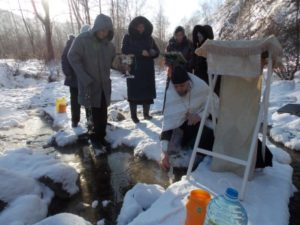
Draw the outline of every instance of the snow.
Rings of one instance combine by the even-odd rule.
[[[23,176],[16,172],[12,170],[10,170],[4,169],[0,167],[0,180],[6,182],[1,182],[0,185],[0,199],[5,202],[9,203],[16,199],[17,198],[23,195],[33,195],[42,196],[43,194],[43,189],[42,187],[37,181],[30,177]]]
[[[35,225],[90,225],[92,224],[88,222],[82,218],[76,215],[71,214],[67,213],[61,213],[47,218],[39,222],[34,224]]]
[[[118,220],[117,218],[118,225],[125,225],[129,224],[132,220],[145,210],[146,210],[165,192],[164,188],[158,185],[150,185],[138,183],[130,190],[126,193],[124,200],[123,206],[119,215]]]
[[[208,191],[215,196],[224,193],[227,187],[239,188],[242,182],[241,178],[231,173],[216,173],[209,170],[210,159],[206,158],[192,174],[190,181],[183,177],[182,180],[170,186],[162,196],[146,211],[142,213],[131,222],[130,225],[140,225],[161,224],[165,225],[184,224],[185,220],[185,205],[187,201],[187,197],[191,190],[200,188]],[[293,186],[291,182],[292,173],[292,169],[289,165],[277,163],[275,160],[273,168],[266,168],[263,172],[257,172],[254,180],[250,181],[247,188],[246,198],[242,203],[246,209],[249,219],[248,225],[256,225],[260,224],[269,225],[287,225],[289,216],[288,204],[289,200],[293,193]],[[272,202],[272,208],[270,204]]]
[[[291,103],[296,104],[300,104],[300,70],[295,75],[295,79],[291,81],[276,81],[272,83],[271,90],[270,100],[269,119],[269,124],[273,126],[270,131],[270,135],[274,141],[281,143],[288,148],[298,151],[300,151],[300,118],[294,115],[291,115],[287,113],[280,114],[276,112],[279,108],[287,104]]]
[[[105,209],[111,202],[110,200],[105,200],[103,202],[102,200],[102,205]]]
[[[0,214],[0,224],[4,224],[9,225],[12,223],[16,224],[29,225],[33,224],[41,220],[47,216],[48,208],[48,204],[42,199],[39,196],[35,195],[23,195],[10,203],[8,207]]]
[[[101,221],[100,219],[97,223],[97,225],[105,225],[105,220],[103,218]]]
[[[44,154],[34,153],[31,149],[23,148],[24,149],[10,150],[6,151],[1,155],[0,160],[1,169],[2,168],[13,171],[27,177],[38,179],[42,177],[47,177],[51,178],[54,182],[61,183],[64,190],[68,192],[71,196],[79,191],[79,190],[76,184],[78,178],[78,174],[76,170],[72,167],[64,163],[59,160],[52,157]]]
[[[95,201],[93,201],[91,205],[93,209],[94,208],[95,210],[95,207],[96,209],[99,203],[96,199]]]
[[[78,127],[74,128],[70,127],[72,126],[67,126],[63,129],[60,130],[49,138],[49,143],[54,142],[55,142],[56,145],[62,147],[67,146],[73,144],[77,142],[79,136],[85,133],[87,133],[87,129],[82,127],[79,123]]]
[[[31,149],[25,148],[19,148],[21,149],[7,150],[0,154],[0,179],[5,182],[0,182],[0,199],[8,204],[6,208],[0,213],[0,224],[14,224],[31,225],[45,218],[48,212],[48,206],[55,194],[47,187],[38,181],[39,178],[44,177],[49,177],[56,183],[61,183],[63,189],[71,195],[77,193],[79,189],[76,184],[78,174],[74,168],[62,162],[58,159],[55,159],[51,156],[33,152]]]

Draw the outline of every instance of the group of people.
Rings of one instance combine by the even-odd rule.
[[[72,126],[76,127],[80,119],[80,105],[85,107],[88,120],[91,124],[89,133],[92,146],[97,149],[109,148],[109,143],[105,140],[107,121],[107,108],[110,103],[111,93],[110,69],[129,70],[133,77],[127,80],[127,89],[131,118],[134,123],[139,123],[137,112],[137,106],[142,104],[144,119],[151,120],[150,107],[156,97],[154,59],[158,57],[160,52],[152,36],[153,26],[149,20],[142,16],[138,16],[130,22],[127,34],[123,37],[122,54],[133,56],[133,63],[129,66],[116,64],[116,51],[112,41],[114,34],[111,17],[101,14],[98,15],[92,28],[85,26],[77,37],[70,37],[64,50],[62,58],[62,67],[66,77],[66,85],[70,86],[72,119]],[[186,62],[182,65],[169,65],[168,86],[166,90],[163,124],[161,136],[161,143],[162,155],[160,165],[166,169],[170,166],[169,156],[171,140],[175,130],[180,130],[182,134],[180,146],[193,146],[200,122],[202,113],[209,90],[206,59],[193,53],[199,47],[208,39],[214,39],[212,28],[208,25],[203,26],[198,25],[193,28],[192,41],[187,38],[184,28],[180,26],[176,28],[173,36],[169,42],[166,52],[179,52],[184,58]],[[200,145],[207,149],[212,149],[214,135],[211,128],[205,126]],[[218,94],[219,90],[214,90]]]

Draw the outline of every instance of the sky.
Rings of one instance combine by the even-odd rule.
[[[147,0],[145,7],[144,5],[145,16],[150,19],[154,19],[155,15],[160,4],[162,4],[165,14],[168,19],[169,23],[168,32],[172,33],[175,27],[178,26],[183,18],[188,18],[192,16],[194,12],[200,9],[200,4],[205,3],[213,4],[214,0]],[[67,0],[49,0],[50,8],[50,14],[54,20],[62,22],[68,19],[68,9]],[[18,0],[0,0],[0,9],[12,10],[14,13],[18,14],[19,12]],[[22,6],[28,16],[32,16],[32,8],[30,0],[19,0]],[[98,12],[98,8],[97,1],[90,0],[90,6],[92,13],[97,14]],[[105,4],[105,0],[103,2],[104,14],[108,9]]]

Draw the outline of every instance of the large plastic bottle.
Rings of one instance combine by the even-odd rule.
[[[204,223],[206,213],[206,209],[211,199],[210,193],[206,191],[201,189],[194,189],[196,190],[192,190],[189,196],[189,199],[186,205],[187,214],[186,217],[185,225],[203,225]]]
[[[238,199],[238,191],[232,188],[228,188],[225,194],[224,195],[220,195],[216,197],[212,200],[211,201],[207,208],[207,212],[205,220],[205,225],[247,225],[248,221],[248,219],[246,211]]]

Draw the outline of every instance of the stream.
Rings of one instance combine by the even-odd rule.
[[[55,196],[49,207],[49,216],[59,213],[66,212],[72,213],[78,215],[95,224],[100,220],[104,218],[106,224],[116,224],[116,220],[122,206],[124,196],[128,190],[138,183],[157,184],[167,188],[169,184],[169,179],[166,172],[162,171],[156,162],[144,159],[136,158],[133,155],[133,149],[123,146],[113,150],[108,154],[95,158],[90,152],[86,141],[82,141],[70,146],[62,148],[60,147],[51,147],[43,148],[51,135],[55,132],[51,126],[51,121],[45,117],[34,116],[27,120],[23,128],[13,128],[7,131],[0,131],[0,141],[6,145],[0,147],[0,151],[26,146],[36,151],[55,156],[65,162],[74,166],[80,172],[79,183],[80,191],[74,196],[69,199],[61,199]],[[176,180],[180,179],[184,171],[180,171],[175,174]],[[95,208],[92,207],[92,201],[98,201],[98,206]],[[108,203],[105,207],[101,204],[104,200]]]

